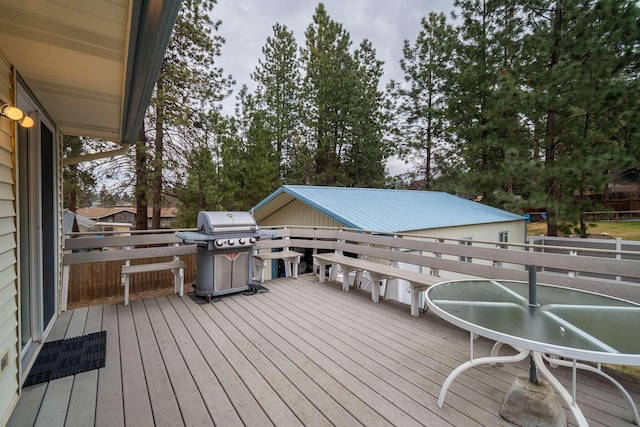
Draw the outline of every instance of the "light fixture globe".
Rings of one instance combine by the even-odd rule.
[[[23,118],[18,121],[18,122],[22,127],[27,128],[32,128],[35,123],[33,119],[29,116],[25,115]]]
[[[0,109],[0,113],[5,116],[12,120],[16,121],[21,119],[24,117],[24,113],[19,108],[12,106],[8,104],[4,104]]]

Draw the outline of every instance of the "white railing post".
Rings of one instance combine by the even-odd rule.
[[[622,251],[622,239],[620,238],[616,238],[616,260],[621,260],[622,258],[621,249]],[[619,283],[621,282],[621,276],[617,275],[616,278],[616,282]]]
[[[580,272],[576,271],[569,271],[568,274],[568,276],[574,278],[578,276]],[[569,254],[571,255],[569,256],[578,256],[578,252],[576,251],[570,250]]]

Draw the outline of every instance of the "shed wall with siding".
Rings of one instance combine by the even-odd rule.
[[[260,226],[275,226],[288,225],[295,226],[342,227],[343,225],[334,220],[325,214],[315,209],[296,199],[295,199],[261,221]]]
[[[18,398],[19,392],[19,359],[18,344],[19,338],[17,292],[17,257],[16,252],[17,244],[15,198],[15,125],[5,117],[0,117],[0,359],[7,355],[8,366],[0,372],[0,414],[8,417]],[[14,91],[14,76],[10,65],[0,52],[0,104],[9,103],[13,104],[15,100]],[[8,419],[0,419],[0,425],[4,425]]]

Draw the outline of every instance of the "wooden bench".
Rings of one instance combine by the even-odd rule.
[[[290,250],[279,251],[266,253],[254,253],[253,257],[254,263],[254,267],[257,273],[256,275],[261,283],[264,283],[264,274],[267,262],[276,259],[282,259],[284,262],[289,264],[289,266],[285,265],[285,271],[290,270],[293,277],[297,279],[298,273],[298,266],[300,262],[300,258],[303,254],[302,253]]]
[[[312,255],[320,267],[319,282],[325,282],[325,271],[327,266],[336,264],[341,267],[343,275],[343,291],[349,291],[349,273],[352,271],[367,271],[369,275],[374,283],[372,287],[372,299],[375,303],[379,301],[379,289],[378,282],[385,279],[394,278],[402,279],[409,282],[409,291],[411,294],[411,316],[419,316],[419,294],[430,286],[440,282],[444,279],[439,277],[382,264],[328,252],[327,254],[318,254]]]
[[[184,293],[184,270],[187,266],[185,262],[180,260],[177,256],[174,256],[174,260],[169,262],[153,263],[147,264],[131,265],[129,260],[127,259],[121,269],[121,283],[124,288],[124,304],[126,307],[129,303],[129,285],[130,283],[129,276],[133,274],[152,272],[158,271],[171,270],[174,276],[174,289],[176,293],[183,297]]]

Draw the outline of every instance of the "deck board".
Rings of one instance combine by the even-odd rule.
[[[117,314],[118,306],[113,304],[102,306],[102,327],[106,332],[107,345],[105,359],[105,367],[98,369],[98,383],[96,405],[95,425],[100,427],[105,426],[124,426],[124,405],[120,359],[120,343],[118,331],[118,318]]]
[[[120,340],[120,353],[124,410],[124,420],[126,425],[141,427],[155,425],[151,403],[151,397],[147,385],[147,380],[142,361],[141,350],[139,346],[137,333],[131,308],[132,304],[128,306],[118,305],[118,332]]]
[[[141,299],[130,303],[135,325],[135,330],[138,340],[146,382],[156,425],[169,427],[182,424],[182,418],[174,390],[167,371],[170,366],[165,364],[157,342],[158,338],[154,333],[145,303]]]
[[[170,301],[166,299],[159,299],[158,304],[176,341],[177,345],[196,384],[206,407],[215,425],[234,427],[243,425],[241,420],[213,371],[210,368],[205,357],[196,344],[173,305],[185,306],[183,300],[177,296]]]
[[[527,362],[494,367],[485,366],[469,370],[452,384],[442,409],[437,407],[437,397],[446,375],[469,358],[469,334],[428,313],[411,318],[408,306],[389,302],[372,303],[368,294],[358,291],[344,293],[337,282],[320,283],[313,276],[303,275],[297,279],[285,278],[265,282],[270,292],[251,296],[233,295],[211,304],[198,305],[189,298],[172,295],[135,301],[125,308],[122,304],[98,306],[66,312],[60,316],[47,339],[51,340],[107,330],[106,367],[26,388],[8,425],[64,425],[133,426],[156,425],[277,426],[435,425],[511,425],[498,416],[502,401],[515,376],[527,374]],[[578,374],[578,402],[591,426],[632,426],[630,409],[615,387],[593,374]],[[475,357],[488,355],[494,342],[481,338],[475,341]],[[552,371],[565,386],[571,386],[570,369],[560,368]],[[623,381],[636,401],[640,400],[640,386]],[[571,414],[567,411],[568,425],[576,425]]]
[[[155,299],[148,299],[143,302],[155,335],[162,358],[170,383],[166,391],[172,393],[176,400],[183,418],[186,425],[213,426],[213,422],[195,382],[175,341],[173,336]],[[168,426],[179,425],[178,421],[166,422]],[[164,404],[166,400],[159,403]]]
[[[259,403],[254,397],[240,376],[229,363],[223,353],[207,333],[203,319],[207,319],[200,306],[187,300],[188,296],[182,299],[187,304],[175,304],[176,310],[201,352],[205,357],[209,367],[215,374],[224,390],[244,424],[258,426],[262,425],[268,426],[273,424]],[[215,399],[215,396],[208,396]]]

